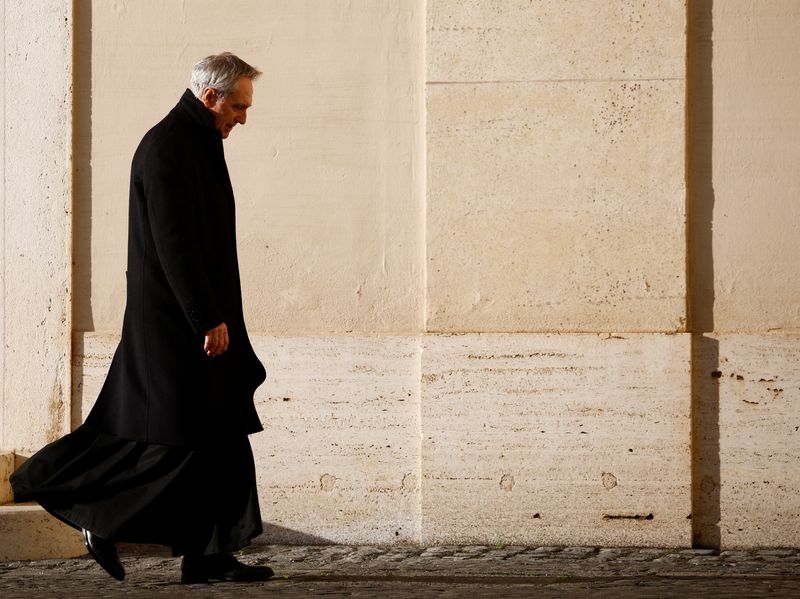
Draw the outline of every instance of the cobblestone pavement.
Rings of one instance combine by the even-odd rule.
[[[409,546],[276,546],[254,545],[243,552],[239,559],[251,564],[271,564],[277,575],[270,582],[253,584],[227,583],[183,586],[179,581],[179,561],[158,547],[122,546],[121,555],[128,574],[125,582],[117,582],[104,573],[91,558],[0,563],[0,595],[3,599],[53,597],[73,599],[88,597],[158,597],[227,598],[270,597],[289,598],[312,597],[382,597],[398,599],[504,597],[567,598],[571,597],[636,598],[688,597],[717,598],[800,597],[800,552],[794,550],[725,551],[571,547],[447,546],[424,548]]]

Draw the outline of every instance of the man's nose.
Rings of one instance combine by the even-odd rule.
[[[237,117],[237,122],[243,125],[246,123],[247,117],[246,112],[241,112]]]

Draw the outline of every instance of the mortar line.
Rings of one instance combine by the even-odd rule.
[[[515,84],[538,83],[623,83],[674,81],[685,81],[686,77],[670,77],[636,78],[632,77],[630,78],[565,78],[557,79],[501,80],[470,80],[456,81],[436,80],[426,81],[426,85],[467,85],[490,84]]]

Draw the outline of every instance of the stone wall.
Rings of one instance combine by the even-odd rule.
[[[793,1],[706,0],[690,3],[690,51],[688,57],[691,84],[688,137],[691,214],[689,277],[694,291],[690,298],[694,339],[695,435],[695,530],[697,542],[715,547],[800,546],[800,498],[797,465],[800,461],[800,387],[797,383],[797,359],[800,323],[800,299],[797,254],[800,183],[797,140],[800,133],[800,75],[795,67],[800,56],[800,4]]]
[[[177,102],[193,62],[212,51],[231,50],[264,70],[247,123],[225,143],[237,201],[240,256],[248,327],[270,377],[255,397],[266,431],[252,438],[268,539],[285,541],[525,543],[737,547],[799,544],[797,396],[795,260],[797,104],[798,7],[788,1],[568,0],[486,2],[477,0],[279,0],[214,4],[119,0],[75,3],[75,17],[59,2],[54,13],[5,4],[6,52],[26,36],[49,41],[5,59],[4,334],[6,339],[1,447],[29,451],[65,431],[69,402],[52,390],[63,384],[68,330],[73,329],[73,427],[85,417],[101,385],[116,343],[123,311],[128,168],[138,139]],[[54,87],[32,107],[14,103],[24,71],[8,67],[49,55]],[[8,123],[47,128],[58,133],[22,138]],[[34,171],[23,169],[21,141],[37,148]],[[10,201],[9,189],[24,191],[27,205]],[[74,137],[75,180],[70,180],[69,147]],[[72,209],[75,213],[72,254],[68,245]],[[68,274],[73,255],[74,302]],[[76,60],[68,59],[73,30]],[[30,346],[8,346],[22,336]]]
[[[2,197],[0,201],[0,261],[3,270],[0,279],[0,336],[4,341],[0,361],[0,448],[30,452],[70,431],[70,352],[72,285],[71,281],[72,165],[72,2],[56,0],[28,4],[6,0],[0,3],[3,59],[0,113],[4,134],[0,150],[2,174]]]
[[[87,412],[108,365],[122,314],[126,177],[130,156],[143,131],[174,102],[193,60],[210,51],[232,49],[264,70],[247,126],[225,143],[237,195],[241,260],[249,329],[271,376],[255,398],[267,430],[254,438],[266,517],[282,534],[342,541],[525,541],[589,543],[600,530],[603,544],[686,544],[690,543],[689,376],[685,327],[684,148],[684,7],[678,2],[641,10],[629,2],[545,3],[535,8],[512,2],[499,11],[479,2],[273,2],[233,14],[230,33],[216,31],[216,8],[172,5],[141,44],[154,2],[93,3],[90,14],[92,67],[91,206],[77,225],[89,259],[76,265],[76,393]],[[144,88],[129,64],[132,53],[144,54],[153,71]],[[563,32],[591,38],[578,49]]]

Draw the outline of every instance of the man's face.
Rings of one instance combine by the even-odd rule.
[[[253,87],[252,80],[246,77],[241,77],[228,95],[221,99],[216,91],[211,88],[206,88],[200,98],[203,103],[214,115],[214,125],[221,133],[223,139],[227,138],[232,128],[238,124],[245,125],[247,116],[246,111],[252,105]]]

